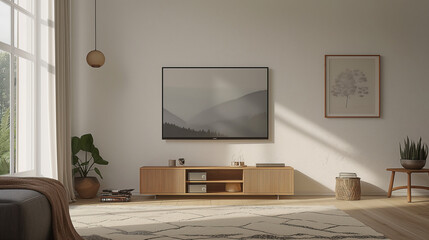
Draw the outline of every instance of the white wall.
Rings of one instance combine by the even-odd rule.
[[[400,167],[398,142],[408,135],[414,138],[421,136],[429,143],[429,33],[427,29],[429,21],[429,1],[383,0],[292,0],[234,0],[154,0],[98,1],[98,47],[106,55],[106,64],[100,69],[89,68],[85,60],[86,54],[94,48],[93,1],[73,0],[72,5],[72,56],[73,106],[72,135],[80,135],[91,131],[102,156],[111,163],[101,169],[104,176],[101,187],[120,188],[139,188],[139,168],[144,165],[166,165],[169,158],[185,157],[188,165],[228,165],[235,153],[243,152],[247,164],[253,165],[257,162],[284,162],[297,170],[295,180],[296,194],[332,194],[335,187],[335,177],[341,171],[357,172],[362,179],[363,194],[381,194],[387,189],[390,175],[384,169],[388,167]],[[271,141],[161,141],[161,66],[266,66],[270,68],[271,100]],[[382,119],[324,119],[324,54],[381,54],[381,99]],[[428,184],[427,174],[412,176],[415,184]],[[405,176],[398,175],[396,183],[405,183]]]

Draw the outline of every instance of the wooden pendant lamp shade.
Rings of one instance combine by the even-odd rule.
[[[86,58],[87,62],[91,67],[98,68],[102,66],[105,62],[105,58],[104,54],[100,51],[96,50],[93,50],[88,53]]]
[[[90,66],[94,68],[98,68],[105,64],[105,58],[104,54],[100,51],[96,49],[96,8],[96,0],[94,0],[95,2],[95,22],[94,20],[95,26],[95,49],[91,51],[88,53],[86,58],[87,62]]]

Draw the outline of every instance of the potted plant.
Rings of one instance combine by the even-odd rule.
[[[94,198],[96,195],[100,186],[98,179],[95,177],[88,176],[89,172],[93,171],[100,176],[101,180],[103,178],[99,169],[93,165],[95,164],[102,165],[107,165],[108,161],[105,160],[100,156],[98,148],[96,148],[93,142],[93,138],[91,134],[86,134],[79,137],[72,137],[71,146],[72,144],[72,162],[74,167],[73,170],[73,175],[79,174],[81,177],[75,177],[75,188],[80,198]]]
[[[422,145],[422,139],[420,138],[417,144],[413,141],[410,141],[408,137],[404,141],[404,145],[403,149],[400,143],[401,166],[402,165],[405,169],[411,169],[413,170],[422,169],[425,165],[428,153],[428,147],[424,142]]]

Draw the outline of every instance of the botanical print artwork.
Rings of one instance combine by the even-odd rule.
[[[341,72],[335,80],[335,85],[332,86],[331,94],[335,97],[345,97],[345,106],[347,109],[349,98],[352,96],[365,97],[368,93],[369,89],[368,88],[368,81],[365,73],[357,69],[353,70],[347,69],[343,72]]]
[[[325,55],[325,117],[379,117],[380,109],[380,82],[379,55]]]

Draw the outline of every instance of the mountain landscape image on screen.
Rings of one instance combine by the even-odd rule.
[[[245,95],[216,105],[201,111],[187,121],[180,118],[171,110],[163,109],[163,137],[166,138],[266,138],[268,135],[267,128],[268,124],[267,109],[267,90],[260,90]]]

